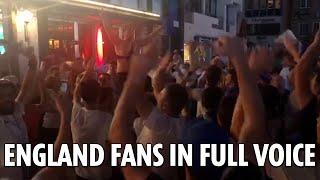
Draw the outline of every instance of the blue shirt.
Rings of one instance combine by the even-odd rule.
[[[183,144],[193,144],[193,166],[188,168],[192,177],[199,179],[220,179],[224,171],[225,167],[217,167],[213,166],[209,157],[206,167],[200,167],[200,144],[226,144],[230,143],[230,140],[228,132],[217,124],[216,121],[211,121],[203,119],[200,119],[198,123],[189,128],[184,132],[183,139]]]

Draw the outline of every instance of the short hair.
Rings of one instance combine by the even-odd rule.
[[[232,75],[231,76],[231,78],[232,82],[236,85],[234,86],[238,86],[238,82],[236,70],[234,69],[229,69],[228,74]]]
[[[279,117],[281,114],[281,96],[278,90],[274,87],[270,85],[260,85],[258,86],[260,91],[265,108],[266,112],[266,116],[267,120],[270,120]]]
[[[232,121],[233,113],[237,99],[237,95],[230,95],[228,96],[224,96],[221,100],[218,110],[217,114],[218,118],[218,121],[221,127],[225,129],[229,132],[231,127]]]
[[[99,89],[101,89],[99,84],[96,80],[90,79],[91,80],[86,80],[81,82],[79,85],[79,94],[82,99],[88,104],[97,103],[98,98],[101,90]]]
[[[52,73],[51,75],[48,75],[45,79],[45,87],[49,89],[53,89],[56,87],[54,87],[56,82],[60,82],[60,80],[56,75],[55,77]]]
[[[228,180],[245,180],[250,179],[248,180],[259,179],[265,179],[264,173],[261,170],[258,166],[256,166],[249,162],[249,166],[247,167],[229,167],[225,170],[221,179]]]
[[[220,102],[223,96],[223,93],[221,89],[217,87],[208,87],[202,92],[201,101],[202,106],[207,110],[210,116],[214,115],[215,116],[218,110]],[[217,117],[213,117],[215,118]]]
[[[206,72],[207,76],[207,85],[211,87],[216,87],[218,84],[221,78],[222,72],[222,71],[219,67],[215,65],[211,65],[211,67],[210,65]]]
[[[165,89],[167,90],[167,99],[170,111],[174,114],[180,114],[182,110],[186,105],[188,101],[188,94],[185,88],[182,86],[178,84],[174,83],[170,84],[168,84]]]
[[[8,80],[5,80],[1,79],[0,82],[0,90],[7,88],[12,88],[14,92],[18,90],[17,89],[16,85],[12,82]]]

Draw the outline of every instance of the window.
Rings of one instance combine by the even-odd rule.
[[[270,36],[271,36],[280,34],[280,24],[278,23],[271,23],[269,24],[253,24],[247,25],[248,33],[250,35]]]
[[[186,3],[186,7],[189,11],[190,8],[191,12],[203,13],[202,12],[202,4],[201,2],[203,1],[197,0],[190,0],[186,2],[184,3]]]
[[[216,16],[217,8],[217,0],[206,0],[205,3],[205,14],[209,16],[214,16],[214,17]]]
[[[300,0],[300,8],[310,8],[310,4],[311,4],[310,0]]]
[[[260,4],[259,5],[260,9],[266,9],[267,5],[266,1],[267,2],[266,0],[260,0]]]
[[[253,9],[254,5],[254,1],[256,0],[246,0],[246,9],[250,9],[248,10]]]
[[[268,9],[274,9],[275,7],[275,1],[273,0],[268,0]]]
[[[280,9],[281,7],[281,2],[282,4],[281,0],[267,0],[268,9]]]
[[[300,35],[307,35],[309,32],[309,25],[306,23],[301,23],[299,28],[300,30],[299,29]]]
[[[4,31],[2,21],[3,19],[3,15],[1,9],[0,10],[0,40],[4,40]],[[0,54],[4,54],[5,52],[5,46],[1,44],[0,45]]]
[[[320,22],[314,22],[313,27],[313,32],[317,32],[318,31],[320,26]]]
[[[152,7],[152,9],[153,13],[162,14],[161,10],[162,8],[162,0],[153,0]]]

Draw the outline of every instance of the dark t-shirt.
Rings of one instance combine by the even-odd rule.
[[[187,130],[185,132],[183,136],[183,144],[193,144],[193,166],[189,168],[190,175],[195,178],[200,179],[220,179],[225,168],[226,167],[217,167],[213,166],[209,157],[206,167],[200,167],[200,144],[226,144],[230,143],[230,139],[228,134],[226,130],[222,128],[217,125],[216,121],[211,121],[200,119],[199,122],[194,125]]]
[[[267,177],[265,172],[263,168],[257,166],[249,162],[249,165],[246,167],[229,167],[225,170],[221,179],[222,180],[267,180],[271,178]]]
[[[302,110],[294,114],[294,117],[297,118],[298,121],[300,125],[299,128],[300,126],[300,136],[299,138],[298,143],[311,144],[315,144],[317,140],[317,119],[318,115],[317,110],[317,99],[315,96]]]

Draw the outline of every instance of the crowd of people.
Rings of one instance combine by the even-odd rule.
[[[217,55],[209,64],[199,67],[191,67],[188,63],[184,63],[178,51],[161,55],[157,50],[161,28],[157,29],[145,38],[137,40],[134,36],[132,28],[125,25],[121,37],[105,25],[105,29],[114,46],[118,62],[108,64],[108,73],[97,73],[94,58],[86,60],[79,59],[54,65],[54,55],[46,58],[40,68],[34,55],[29,55],[29,69],[21,85],[11,76],[3,77],[0,82],[0,178],[15,179],[144,179],[152,180],[168,179],[299,179],[304,178],[309,180],[318,178],[317,168],[273,167],[267,161],[264,167],[258,167],[251,144],[320,144],[320,125],[317,121],[319,114],[320,75],[318,62],[320,53],[320,30],[315,36],[313,41],[305,52],[300,52],[297,41],[285,37],[283,43],[271,47],[260,46],[247,47],[245,39],[237,37],[221,37],[212,44]],[[64,144],[100,144],[106,151],[105,163],[101,166],[92,168],[79,166],[75,168],[60,167],[56,168],[48,167],[31,171],[27,167],[8,168],[4,167],[4,143],[28,143],[28,132],[25,123],[25,107],[30,105],[35,107],[41,119],[38,143],[55,144],[56,152]],[[169,159],[169,144],[193,144],[193,165],[189,167],[170,167],[167,161],[162,167],[121,167],[115,168],[110,166],[110,143],[127,144],[163,144],[164,148],[162,154],[165,159]],[[200,166],[200,144],[232,144],[245,144],[245,158],[249,163],[249,167],[228,167]],[[228,63],[222,61],[220,57],[228,57]]]

